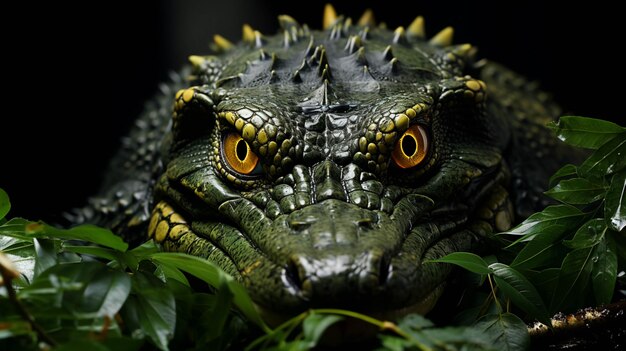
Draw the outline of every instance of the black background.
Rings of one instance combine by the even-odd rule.
[[[18,112],[3,112],[0,124],[0,186],[8,192],[13,202],[12,214],[37,219],[83,204],[86,197],[96,191],[109,159],[146,99],[156,92],[158,83],[166,79],[169,71],[178,69],[189,54],[207,54],[212,34],[219,33],[235,42],[240,36],[242,23],[248,23],[265,33],[273,33],[277,28],[276,15],[286,13],[316,29],[320,26],[324,1],[186,1],[164,1],[84,2],[80,5],[37,5],[26,2],[19,8],[2,10],[3,66],[3,105]],[[546,1],[509,2],[461,1],[463,2],[387,1],[334,2],[338,12],[357,19],[367,7],[374,9],[377,19],[386,22],[392,28],[410,23],[417,14],[425,16],[427,32],[431,35],[449,24],[456,28],[455,43],[469,42],[479,47],[479,55],[504,64],[542,84],[568,112],[623,122],[624,81],[626,77],[623,50],[625,45],[622,13],[613,6],[600,2],[563,6]]]

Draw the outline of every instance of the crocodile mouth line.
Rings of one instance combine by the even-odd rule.
[[[239,281],[245,284],[248,277],[253,271],[261,267],[273,271],[280,277],[281,287],[300,300],[306,302],[299,287],[293,285],[293,281],[285,282],[284,277],[287,268],[271,260],[256,248],[239,229],[226,224],[199,220],[193,221],[186,221],[184,211],[180,211],[170,204],[172,199],[159,201],[153,210],[148,230],[149,238],[162,245],[164,249],[168,251],[183,252],[208,259],[217,263],[225,271]],[[425,292],[419,300],[405,307],[386,309],[382,307],[378,309],[364,310],[363,312],[389,319],[400,317],[409,313],[426,313],[433,307],[443,290],[446,282],[441,282],[431,290]],[[463,221],[461,221],[441,231],[436,223],[424,223],[420,225],[437,228],[429,239],[424,237],[423,246],[415,263],[416,269],[420,266],[426,253],[439,242],[454,234]],[[234,257],[232,248],[228,242],[228,237],[235,237],[246,238],[238,241],[239,245],[248,245],[247,249],[255,252],[255,258],[244,261],[239,257]],[[262,303],[256,302],[258,309],[271,319],[282,315],[281,311],[269,312],[270,308],[264,307]],[[415,226],[406,234],[407,238],[412,236],[416,237],[420,235],[418,230],[419,226]],[[406,239],[402,244],[406,244]]]
[[[385,253],[381,263],[385,271],[385,278],[380,280],[380,287],[375,289],[369,303],[365,294],[346,300],[350,288],[344,287],[341,293],[344,299],[333,305],[331,298],[317,296],[315,301],[309,301],[309,297],[297,281],[286,279],[290,273],[290,259],[288,255],[281,261],[282,252],[264,252],[254,239],[254,235],[246,225],[239,226],[237,221],[250,219],[239,213],[254,204],[244,198],[231,198],[218,205],[218,211],[197,197],[185,186],[174,183],[158,192],[157,203],[152,212],[148,228],[148,237],[161,245],[166,251],[183,252],[210,260],[249,289],[254,300],[260,310],[270,318],[313,308],[325,307],[346,308],[391,318],[396,318],[408,313],[426,313],[433,307],[442,293],[451,268],[433,264],[423,264],[426,260],[438,258],[450,252],[470,250],[477,236],[469,229],[472,219],[467,216],[476,209],[476,204],[489,192],[491,187],[500,183],[501,169],[485,174],[457,201],[450,205],[436,206],[429,197],[413,193],[405,204],[409,211],[400,211],[401,217],[396,219],[388,217],[386,224],[399,220],[398,229],[406,232],[392,250]],[[260,209],[256,208],[257,216],[271,225],[273,221],[265,217]],[[343,300],[350,305],[343,306]],[[276,245],[289,245],[282,242]]]
[[[229,225],[217,222],[196,220],[190,221],[186,219],[189,214],[179,210],[171,204],[171,198],[157,203],[152,212],[148,228],[148,238],[161,245],[166,251],[181,252],[204,258],[217,263],[225,272],[242,282],[242,276],[246,271],[246,267],[242,267],[237,258],[232,255],[233,250],[229,250],[229,238],[241,238],[245,235],[236,228]],[[254,252],[259,256],[263,256],[261,251],[253,246],[248,237],[243,240],[239,240],[238,245],[248,245],[247,249]]]
[[[445,289],[446,284],[445,282],[440,284],[427,295],[417,302],[411,305],[400,308],[388,310],[384,309],[375,309],[360,311],[358,312],[379,320],[388,321],[395,321],[409,314],[419,314],[424,315],[432,310],[432,309]],[[270,309],[263,305],[255,303],[255,307],[266,323],[271,326],[277,326],[289,319],[294,315],[277,312],[275,309]],[[317,310],[321,310],[326,309],[321,306],[314,309]],[[337,309],[336,305],[328,308],[331,309]]]

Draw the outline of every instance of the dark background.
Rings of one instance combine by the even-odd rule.
[[[79,5],[37,5],[26,2],[19,8],[2,10],[3,68],[2,80],[4,84],[3,104],[18,112],[4,112],[0,121],[0,186],[8,192],[13,202],[12,214],[37,219],[83,204],[86,197],[96,191],[109,159],[146,99],[156,92],[158,83],[166,79],[169,71],[177,69],[189,54],[207,54],[212,34],[219,33],[234,41],[239,39],[243,22],[269,34],[277,29],[276,15],[286,13],[316,29],[321,23],[324,1],[161,1],[92,2]],[[479,55],[504,64],[542,84],[568,112],[623,122],[623,110],[625,73],[624,56],[617,52],[624,49],[622,13],[613,6],[596,1],[582,5],[557,6],[547,1],[508,2],[462,1],[463,2],[387,1],[334,2],[336,9],[356,20],[367,7],[374,9],[377,19],[384,21],[392,28],[408,25],[416,15],[424,15],[429,36],[448,25],[456,27],[455,43],[469,42],[479,47]],[[9,19],[19,23],[9,25]]]

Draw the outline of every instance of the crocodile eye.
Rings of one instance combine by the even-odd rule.
[[[424,127],[417,125],[412,125],[398,140],[392,153],[392,158],[397,166],[403,169],[407,169],[415,167],[424,161],[426,157],[428,149],[428,137]]]
[[[223,157],[226,161],[227,165],[234,171],[243,175],[255,175],[261,171],[261,169],[258,156],[252,151],[248,143],[239,135],[235,133],[230,133],[223,139],[222,150]]]

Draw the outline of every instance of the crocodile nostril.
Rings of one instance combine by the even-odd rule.
[[[295,289],[300,297],[306,300],[310,299],[313,293],[313,282],[311,278],[315,274],[315,270],[306,259],[299,255],[293,255],[289,261],[285,270],[287,279],[292,288]]]
[[[379,220],[379,216],[375,213],[372,213],[367,215],[367,217],[359,219],[356,223],[358,227],[368,229],[372,229],[378,224]]]
[[[289,221],[289,227],[293,230],[297,232],[300,232],[308,229],[312,224],[312,222],[293,220],[291,221]]]
[[[384,253],[378,250],[373,250],[361,254],[356,257],[342,256],[326,256],[314,258],[304,254],[292,254],[285,268],[285,282],[300,297],[315,303],[334,303],[340,300],[353,301],[355,292],[376,291],[387,283],[390,272],[390,262]],[[336,281],[344,282],[338,286]]]
[[[385,285],[389,276],[390,270],[390,263],[388,259],[385,258],[387,257],[382,257],[379,262],[378,271],[379,286],[381,286]]]
[[[298,291],[302,289],[301,270],[296,258],[292,258],[288,263],[285,271],[287,279],[292,285]]]
[[[357,221],[357,224],[360,228],[371,229],[374,227],[374,220],[370,218],[365,218]]]

